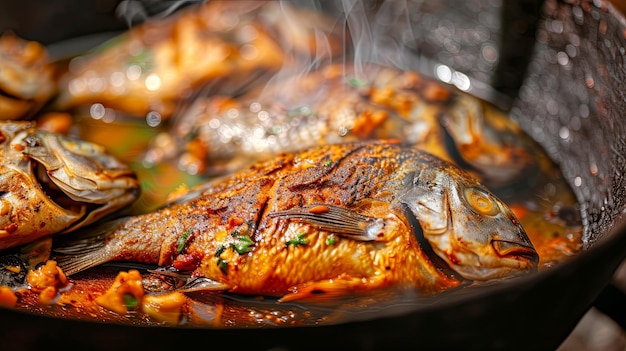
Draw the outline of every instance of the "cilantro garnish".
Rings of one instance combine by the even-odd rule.
[[[227,249],[223,246],[219,246],[216,251],[215,255],[218,259],[217,261],[217,265],[222,273],[226,275],[227,273],[228,266],[228,262],[220,257],[222,253]]]
[[[190,235],[190,231],[188,230],[187,230],[178,238],[177,243],[177,253],[182,253],[185,247],[186,242]]]
[[[236,231],[232,234],[237,240],[237,241],[233,243],[231,243],[231,248],[233,248],[239,255],[244,254],[250,251],[250,246],[252,246],[255,244],[248,235],[243,235],[238,233],[240,232]]]
[[[296,238],[291,239],[286,242],[286,246],[288,247],[290,245],[296,246],[301,245],[308,245],[308,241],[305,237],[306,235],[305,233],[301,233],[297,235]]]
[[[139,301],[137,297],[129,293],[124,293],[122,296],[123,303],[128,309],[132,310],[136,309],[139,303]]]
[[[334,245],[336,242],[336,238],[334,234],[332,234],[327,237],[326,242],[327,245]]]
[[[347,81],[348,85],[352,86],[353,87],[362,87],[367,86],[368,82],[367,80],[361,80],[357,78],[349,78]]]
[[[217,265],[222,273],[226,275],[227,273],[228,268],[228,264],[227,261],[221,258],[219,258],[217,262]]]

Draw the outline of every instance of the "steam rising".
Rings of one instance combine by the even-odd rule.
[[[413,70],[431,78],[437,79],[483,98],[489,98],[482,90],[488,89],[489,75],[498,61],[497,37],[492,35],[500,26],[498,15],[502,7],[496,1],[475,1],[461,2],[454,6],[414,0],[383,1],[379,0],[345,0],[328,2],[316,0],[254,2],[256,7],[260,4],[276,7],[281,11],[261,11],[259,19],[272,24],[273,36],[285,52],[284,66],[268,80],[266,76],[248,78],[252,80],[261,78],[268,84],[276,83],[287,77],[303,76],[333,62],[354,66],[354,78],[358,79],[364,63],[375,63],[403,70]],[[174,1],[152,0],[123,0],[116,9],[119,17],[125,19],[130,26],[149,19],[168,16],[184,7],[205,2],[198,0],[180,0]],[[336,48],[337,38],[329,37],[329,32],[342,33],[340,50]],[[459,53],[480,53],[479,56],[467,57]],[[302,11],[295,11],[294,8],[309,10],[303,19]],[[295,94],[289,87],[285,87],[284,94]],[[302,50],[308,44],[310,51]]]
[[[118,5],[116,9],[116,15],[120,18],[126,21],[129,27],[133,26],[150,18],[160,18],[165,17],[190,4],[203,2],[205,0],[177,0],[173,1],[161,0],[122,0]]]

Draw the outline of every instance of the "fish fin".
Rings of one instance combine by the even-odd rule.
[[[96,225],[82,228],[55,238],[52,251],[57,254],[70,255],[78,255],[96,250],[104,246],[106,236],[112,232],[130,217],[123,217],[117,219],[101,222]]]
[[[188,280],[185,284],[177,288],[176,290],[182,292],[210,291],[224,291],[229,290],[232,286],[204,277],[200,277]]]
[[[18,257],[23,260],[26,265],[27,269],[34,269],[37,265],[41,263],[45,263],[50,257],[52,246],[52,237],[46,237],[37,240],[33,242],[20,247],[18,253]]]
[[[57,264],[62,270],[68,276],[104,263],[110,261],[113,255],[110,251],[105,249],[106,236],[114,231],[114,229],[126,221],[128,217],[121,218],[101,223],[96,226],[86,227],[61,237],[55,238],[52,250],[53,257]]]
[[[180,292],[210,291],[223,291],[232,288],[228,285],[205,277],[192,277],[190,271],[180,271],[173,268],[164,267],[160,267],[152,270],[148,270],[149,272],[166,276],[174,279],[180,282],[177,286],[176,290]]]
[[[58,266],[63,271],[66,276],[70,276],[77,273],[99,265],[107,262],[110,260],[110,256],[106,250],[94,250],[83,255],[71,256],[59,256],[55,257]]]
[[[379,285],[380,280],[367,280],[343,275],[337,278],[304,283],[295,286],[291,288],[291,292],[281,297],[278,301],[279,303],[295,301],[304,302],[325,302],[345,297],[348,295],[375,288]]]
[[[352,239],[363,241],[369,241],[382,240],[384,223],[384,219],[366,216],[352,210],[337,206],[321,204],[307,206],[289,209],[284,211],[270,212],[268,217],[279,217],[296,220],[313,225],[325,231]]]

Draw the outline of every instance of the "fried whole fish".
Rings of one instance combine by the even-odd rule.
[[[37,42],[25,40],[10,32],[0,34],[0,120],[9,120],[27,119],[31,117],[43,107],[45,103],[49,101],[56,92],[56,69],[50,59],[44,46]]]
[[[66,236],[56,249],[58,264],[68,276],[111,260],[140,262],[159,265],[163,274],[190,277],[186,287],[227,291],[237,293],[283,297],[281,301],[338,296],[352,292],[388,287],[412,287],[422,294],[427,295],[458,286],[469,280],[481,281],[519,275],[537,270],[538,256],[524,230],[510,209],[479,183],[473,176],[453,165],[422,151],[390,142],[375,142],[320,146],[298,153],[287,153],[266,161],[262,161],[227,177],[204,184],[161,209],[151,213],[119,219],[99,228],[89,228],[89,234],[103,240],[80,236]]]
[[[204,92],[217,91],[233,93],[249,85],[255,78],[274,72],[302,58],[306,61],[331,57],[342,52],[345,37],[341,29],[321,13],[297,8],[286,2],[264,1],[206,1],[181,10],[165,18],[149,19],[88,53],[75,58],[59,81],[59,96],[54,106],[62,110],[98,103],[121,112],[141,117],[155,111],[165,120],[175,111],[180,103],[202,88]]]
[[[53,234],[68,232],[91,223],[128,205],[138,198],[140,189],[135,172],[107,153],[103,147],[59,134],[36,129],[35,122],[18,121],[10,122],[0,122],[0,250],[28,243]]]
[[[214,173],[229,172],[257,159],[283,152],[296,151],[317,145],[377,139],[398,139],[407,144],[417,146],[439,157],[476,171],[488,187],[498,186],[527,175],[536,165],[530,140],[514,122],[482,101],[463,93],[453,91],[447,86],[409,70],[402,70],[371,63],[353,64],[331,64],[305,74],[272,80],[266,85],[237,98],[215,96],[200,98],[193,103],[185,114],[177,116],[171,129],[157,139],[145,157],[149,162],[156,163],[172,160],[191,173]]]

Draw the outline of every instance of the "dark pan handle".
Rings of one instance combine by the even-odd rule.
[[[604,288],[594,302],[593,305],[597,310],[609,317],[620,326],[626,332],[626,294],[612,283],[608,283]]]
[[[514,1],[503,1],[501,16],[502,29],[500,33],[499,44],[499,60],[492,77],[491,85],[497,91],[504,94],[512,99],[516,98],[519,90],[522,85],[527,72],[527,67],[532,56],[536,38],[535,36],[543,4],[543,0],[518,0]]]

